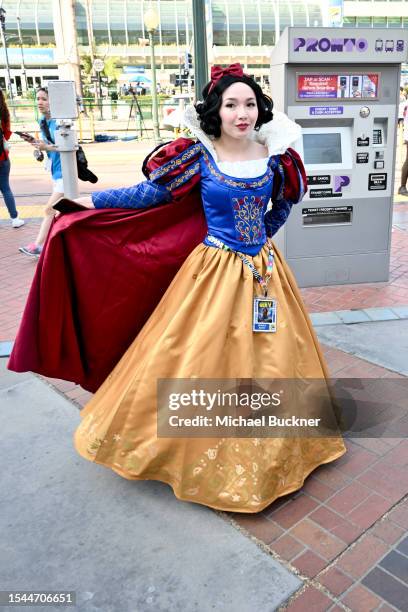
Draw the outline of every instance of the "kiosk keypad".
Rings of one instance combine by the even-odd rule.
[[[373,132],[373,145],[382,145],[383,143],[383,138],[382,129],[380,128],[378,129],[374,129]]]

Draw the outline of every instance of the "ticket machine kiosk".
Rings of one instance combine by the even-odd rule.
[[[294,146],[303,157],[308,179],[308,193],[300,204],[293,207],[288,221],[276,236],[276,242],[282,249],[301,287],[324,285],[388,281],[391,235],[397,117],[401,63],[407,61],[408,33],[401,30],[350,28],[292,28],[285,30],[271,55],[271,78],[274,107],[285,112],[302,127],[302,137]]]

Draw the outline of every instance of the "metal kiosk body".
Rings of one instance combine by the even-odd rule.
[[[402,30],[353,28],[293,28],[286,29],[271,55],[271,93],[276,109],[284,112],[302,127],[302,137],[295,146],[303,158],[308,178],[308,193],[299,205],[293,207],[288,221],[276,236],[277,245],[281,248],[301,287],[384,281],[388,280],[391,238],[394,174],[401,63],[407,61],[408,33]]]

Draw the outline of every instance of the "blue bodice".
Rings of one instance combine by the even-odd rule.
[[[237,178],[229,176],[221,172],[208,151],[204,147],[200,159],[201,169],[201,191],[204,209],[208,226],[208,234],[217,238],[233,250],[255,256],[266,242],[266,234],[264,217],[267,205],[271,197],[273,184],[273,172],[269,163],[265,174],[255,178]],[[204,243],[212,246],[206,237]]]
[[[92,202],[96,208],[146,208],[165,203],[184,196],[199,183],[203,205],[208,225],[208,235],[216,238],[233,250],[253,256],[259,252],[266,241],[266,237],[272,237],[286,221],[293,204],[301,201],[306,189],[306,178],[302,163],[296,152],[289,150],[283,155],[272,155],[269,159],[265,173],[255,178],[239,178],[228,175],[222,172],[208,150],[200,143],[191,144],[186,149],[184,139],[180,139],[183,146],[178,156],[173,153],[167,157],[165,147],[162,162],[149,171],[149,179],[128,188],[112,189],[92,193]],[[272,208],[266,208],[271,198],[273,203]],[[214,246],[207,238],[203,241],[210,246]]]

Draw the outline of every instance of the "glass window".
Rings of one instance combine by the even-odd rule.
[[[298,26],[307,25],[307,17],[305,5],[305,2],[297,0],[291,2],[292,7],[293,17],[293,25]]]
[[[38,5],[38,26],[40,37],[40,41],[41,45],[55,44],[55,40],[53,24],[53,19],[52,10],[50,10],[49,0],[39,0]]]
[[[229,15],[230,39],[230,45],[243,45],[243,23],[242,6],[240,0],[232,0],[227,2],[228,11]]]
[[[141,9],[140,2],[128,1],[127,6],[127,13],[128,35],[129,45],[138,45],[138,39],[144,37],[142,19],[142,14]]]
[[[291,10],[292,6],[285,0],[279,0],[279,15],[280,33],[287,27],[292,26],[292,14]]]
[[[262,37],[261,44],[263,45],[274,46],[276,41],[275,22],[275,13],[273,3],[269,0],[261,0],[260,3],[261,13],[262,33]]]
[[[246,2],[244,5],[245,16],[246,32],[246,37],[245,39],[246,45],[259,45],[259,33],[260,35],[259,27],[259,23],[258,2],[254,0],[251,2]]]
[[[109,21],[112,44],[126,44],[125,23],[125,6],[126,0],[109,0]]]
[[[38,43],[37,38],[35,22],[35,3],[31,0],[22,0],[19,11],[21,34],[22,35],[24,44],[29,45],[34,45]],[[17,23],[15,18],[17,9],[16,3],[12,2],[9,8],[7,6],[6,25],[6,29],[9,34],[17,34]],[[10,29],[12,25],[13,30]]]
[[[182,46],[186,45],[191,40],[192,36],[191,27],[192,29],[192,24],[189,15],[189,8],[185,0],[179,0],[175,2],[177,14],[178,33],[179,45]],[[187,37],[186,32],[186,28],[191,31]]]
[[[176,32],[176,23],[174,7],[174,0],[160,0],[160,23],[162,35],[162,41],[163,45],[174,45],[177,43]]]
[[[317,26],[322,26],[323,24],[322,8],[322,4],[317,2],[309,2],[308,4],[309,16],[309,20],[310,26],[316,27]]]
[[[214,45],[223,46],[228,46],[227,33],[227,16],[226,12],[227,10],[225,1],[221,0],[222,1],[217,1],[211,2],[212,17],[213,31],[213,41]]]
[[[376,28],[386,28],[387,26],[387,18],[385,17],[373,17],[373,27]]]
[[[84,46],[88,46],[89,42],[87,28],[86,11],[84,3],[79,0],[75,4],[75,17],[76,21],[77,35],[78,45]]]
[[[0,3],[0,6],[2,6],[6,9],[5,22],[5,31],[7,36],[18,36],[18,32],[16,14],[16,6],[8,6],[4,3]],[[32,12],[34,15],[34,8],[32,8]],[[15,45],[14,40],[11,44]],[[34,30],[35,32],[35,25]]]
[[[92,20],[95,44],[97,45],[109,43],[109,37],[107,23],[108,25],[108,13],[107,11],[109,3],[109,0],[101,0],[98,2],[94,2],[90,3],[92,8]]]
[[[350,26],[355,27],[356,25],[356,17],[344,17],[343,20],[343,26],[345,27]]]
[[[401,28],[402,26],[402,19],[399,17],[388,17],[388,27],[391,28]]]
[[[356,22],[357,27],[371,27],[372,23],[372,21],[371,17],[357,17]]]

